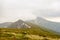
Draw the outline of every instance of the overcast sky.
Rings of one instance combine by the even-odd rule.
[[[37,15],[38,16],[41,17],[45,17],[45,18],[53,21],[60,22],[60,0],[0,0],[0,23],[3,22],[15,21],[19,19],[27,20],[28,19],[35,19]],[[56,19],[58,20],[55,20]]]

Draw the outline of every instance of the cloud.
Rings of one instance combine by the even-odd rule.
[[[55,11],[51,9],[47,9],[49,10],[46,9],[44,10],[36,10],[33,12],[36,16],[45,17],[60,17],[60,12],[55,10]]]
[[[60,1],[59,0],[49,0],[49,4],[48,1],[46,1],[47,3],[44,7],[38,9],[35,9],[35,11],[33,13],[36,14],[37,16],[43,16],[43,17],[60,17]],[[47,6],[46,5],[47,5]],[[46,7],[45,6],[46,6]]]
[[[16,19],[17,16],[19,18],[19,17],[23,17],[24,16],[26,18],[29,17],[30,18],[31,16],[34,18],[35,16],[34,15],[36,15],[36,16],[44,16],[44,17],[60,17],[60,11],[59,11],[60,10],[60,0],[0,0],[0,4],[2,6],[2,8],[0,7],[1,9],[0,9],[1,11],[0,11],[0,18],[2,21],[3,19],[7,19],[8,16],[8,20],[10,20],[11,19],[12,20],[12,19]],[[27,16],[27,15],[30,15],[30,16]],[[26,14],[28,14],[26,15]],[[2,19],[1,19],[2,18]],[[5,20],[6,21],[6,20]]]

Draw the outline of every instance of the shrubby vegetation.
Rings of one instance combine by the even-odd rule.
[[[48,40],[48,39],[44,37],[56,38],[59,38],[60,36],[59,35],[55,35],[53,32],[52,34],[46,31],[41,31],[41,29],[37,28],[39,29],[36,28],[32,29],[34,28],[26,29],[14,29],[4,28],[0,28],[0,40],[39,40],[37,39],[30,38],[27,36],[25,35],[37,35],[44,38],[43,40]]]
[[[21,29],[13,28],[15,29],[11,28],[0,28],[0,40],[52,40],[52,39],[56,40],[60,39],[60,35],[58,35],[51,31],[45,30],[47,29],[44,30],[36,25],[33,25],[29,24],[33,27],[31,28],[19,28]]]

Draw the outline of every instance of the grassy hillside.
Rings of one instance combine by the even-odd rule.
[[[53,32],[49,31],[45,29],[44,30],[38,26],[33,24],[28,24],[33,27],[31,28],[21,28],[19,29],[15,28],[17,29],[9,28],[0,28],[0,40],[56,40],[60,39],[60,35],[58,35]]]

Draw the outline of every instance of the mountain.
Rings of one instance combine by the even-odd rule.
[[[23,20],[19,20],[13,23],[9,26],[7,27],[10,28],[31,28],[31,26],[30,26],[25,22]]]
[[[58,32],[60,32],[60,23],[56,22],[52,22],[40,17],[38,17],[34,20],[31,20],[29,21],[38,25],[42,25],[42,27],[52,30]]]
[[[47,30],[47,29],[43,29],[42,26],[39,26],[33,23],[35,23],[25,22],[25,21],[19,20],[13,23],[10,26],[8,26],[8,28],[0,28],[0,34],[1,36],[0,37],[2,37],[0,39],[2,38],[3,40],[7,39],[7,40],[49,40],[49,39],[51,40],[50,38],[55,39],[55,38],[60,38],[60,35],[55,33],[55,32],[52,32],[53,31]],[[41,36],[43,39],[41,39]],[[37,36],[39,36],[37,37]],[[5,37],[5,38],[4,38]],[[3,38],[4,38],[4,39]],[[14,38],[14,39],[13,39]],[[35,39],[36,38],[36,39]]]
[[[0,23],[0,28],[6,28],[13,23],[11,22],[6,22],[4,23]]]
[[[52,32],[52,31],[46,29],[43,29],[43,27],[41,25],[40,26],[33,23],[27,22],[28,21],[19,20],[10,24],[7,28],[0,28],[0,34],[3,40],[3,37],[5,37],[5,39],[8,39],[9,38],[10,40],[13,39],[11,37],[18,38],[19,39],[19,38],[22,38],[22,39],[24,38],[25,39],[24,37],[27,36],[26,38],[28,37],[30,39],[30,37],[29,36],[31,36],[31,38],[33,40],[32,38],[38,38],[36,36],[39,36],[39,39],[40,37],[43,37],[43,38],[49,38],[50,37],[50,38],[60,38],[60,35],[59,34],[56,34],[56,32]],[[34,36],[32,37],[32,36]],[[28,35],[28,36],[27,36]],[[21,40],[21,39],[20,39]],[[27,40],[27,39],[26,39]],[[37,40],[38,40],[38,39]]]

